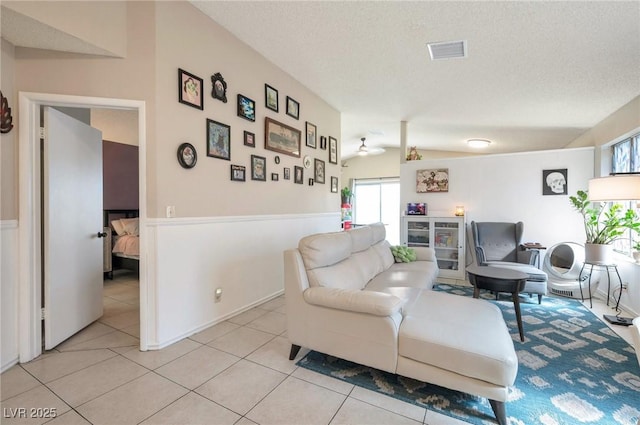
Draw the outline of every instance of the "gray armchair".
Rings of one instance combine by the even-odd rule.
[[[480,222],[471,221],[471,227],[475,251],[478,265],[509,268],[527,273],[529,277],[522,292],[532,294],[537,294],[539,303],[547,291],[547,274],[534,266],[539,252],[535,250],[526,250],[522,245],[524,223]]]

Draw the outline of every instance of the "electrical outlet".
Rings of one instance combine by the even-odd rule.
[[[222,293],[222,288],[218,288],[215,290],[215,294],[214,298],[216,303],[221,301]]]
[[[167,206],[166,209],[166,217],[169,218],[174,218],[175,216],[175,206]]]

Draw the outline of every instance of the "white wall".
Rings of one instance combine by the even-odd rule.
[[[149,262],[155,265],[151,279],[157,281],[156,293],[150,295],[157,299],[157,308],[160,313],[157,328],[149,330],[152,337],[149,348],[160,348],[190,335],[283,292],[284,273],[283,264],[283,251],[296,247],[300,238],[309,234],[340,230],[340,212],[333,213],[169,219],[156,219],[149,222],[148,238],[155,242],[156,252],[150,252]],[[220,302],[214,302],[215,288],[222,288],[223,294]]]
[[[18,240],[18,231],[17,220],[1,220],[0,225],[0,310],[1,315],[0,324],[0,330],[2,337],[2,341],[0,345],[0,372],[3,372],[18,361],[18,287],[15,283],[18,279],[18,272],[17,268],[18,260],[17,252]]]
[[[568,197],[580,189],[586,189],[588,180],[593,177],[594,148],[579,148],[536,152],[416,161],[407,162],[401,166],[401,205],[411,202],[426,202],[429,215],[443,214],[452,215],[456,205],[465,205],[466,221],[523,221],[525,225],[525,241],[536,241],[548,246],[565,241],[584,243],[585,236],[580,215],[571,208]],[[449,168],[449,191],[445,193],[416,193],[416,170],[434,168]],[[568,168],[568,195],[542,196],[542,170]]]

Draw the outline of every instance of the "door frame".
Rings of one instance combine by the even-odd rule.
[[[146,166],[146,110],[144,101],[25,92],[19,92],[19,179],[19,226],[18,233],[19,247],[18,284],[19,288],[18,309],[19,361],[23,364],[42,354],[41,304],[42,295],[41,290],[41,247],[41,210],[40,151],[39,147],[40,133],[40,106],[48,106],[136,110],[138,114],[139,181],[140,259],[139,261],[140,279],[140,349],[146,352],[148,345],[148,324],[147,315],[149,311],[148,297],[146,257]]]

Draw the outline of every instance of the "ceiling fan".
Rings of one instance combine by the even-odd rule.
[[[365,145],[365,141],[366,139],[367,138],[363,137],[360,139],[362,143],[358,149],[357,154],[361,156],[370,155],[375,155],[383,153],[385,150],[382,148],[370,148]]]

